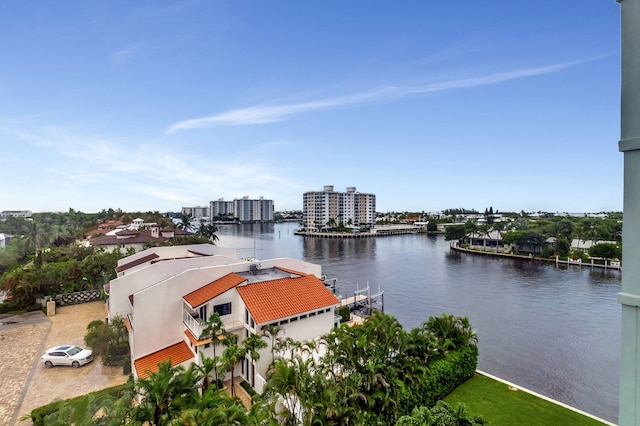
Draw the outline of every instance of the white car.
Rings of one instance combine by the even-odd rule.
[[[59,346],[48,349],[42,357],[42,361],[47,369],[57,365],[71,366],[77,368],[92,361],[93,359],[91,350],[85,349],[72,345],[62,345],[64,346]]]

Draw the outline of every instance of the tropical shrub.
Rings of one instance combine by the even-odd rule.
[[[100,356],[103,365],[116,366],[123,366],[129,362],[129,351],[128,333],[124,324],[124,320],[120,317],[115,317],[108,323],[98,320],[91,321],[87,327],[87,333],[84,338],[85,342],[92,350],[95,356]]]
[[[343,306],[337,309],[336,310],[336,314],[340,316],[341,316],[341,323],[345,323],[350,321],[350,310],[349,306]]]
[[[42,426],[46,424],[54,424],[54,420],[58,420],[57,414],[64,405],[69,405],[89,396],[97,399],[109,396],[115,398],[119,398],[132,391],[133,389],[133,382],[127,382],[127,383],[109,388],[104,389],[63,401],[59,400],[32,410],[25,418],[31,418],[35,426]]]
[[[400,415],[409,414],[414,407],[433,405],[458,385],[473,376],[477,363],[477,338],[467,319],[448,315],[431,318],[419,328],[406,333],[394,317],[376,312],[359,326],[342,325],[332,330],[319,345],[324,353],[324,358],[307,355],[317,349],[312,345],[286,341],[280,348],[280,357],[275,360],[265,387],[264,396],[273,408],[275,417],[285,424],[364,424],[394,424]]]
[[[455,409],[444,401],[438,401],[436,405],[430,409],[424,406],[413,409],[411,415],[404,415],[398,419],[395,426],[434,426],[438,425],[457,426],[466,426],[483,425],[487,422],[481,417],[473,417],[467,415],[465,404],[459,403]]]

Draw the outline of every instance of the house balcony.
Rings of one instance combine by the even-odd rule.
[[[183,310],[183,321],[187,328],[192,332],[194,336],[199,337],[202,333],[205,327],[203,324],[204,321],[197,315],[187,310]],[[244,328],[244,324],[242,321],[231,318],[225,320],[223,317],[223,325],[224,329],[228,332],[234,332]]]
[[[197,314],[194,314],[186,310],[183,310],[183,321],[187,328],[192,332],[194,336],[198,337],[201,335],[204,328],[202,324],[202,320],[198,316]]]

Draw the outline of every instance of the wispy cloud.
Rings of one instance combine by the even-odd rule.
[[[167,129],[167,133],[188,129],[205,128],[221,125],[229,126],[263,124],[282,121],[294,115],[311,111],[323,110],[383,101],[415,94],[424,94],[456,89],[469,88],[495,84],[521,78],[554,73],[594,59],[576,61],[491,74],[477,77],[463,78],[424,85],[408,86],[390,86],[352,95],[284,105],[272,105],[256,106],[232,110],[214,115],[181,121],[172,125]]]
[[[115,66],[119,66],[128,62],[137,54],[139,50],[139,46],[138,45],[132,46],[118,51],[112,54],[111,57],[112,64]]]
[[[39,182],[38,190],[49,188],[67,191],[86,191],[93,194],[103,194],[105,203],[120,202],[132,194],[137,201],[167,206],[188,205],[200,205],[213,198],[223,197],[230,199],[247,195],[254,196],[263,195],[273,197],[274,187],[285,193],[293,188],[294,193],[300,192],[299,183],[290,181],[274,170],[268,156],[275,148],[288,146],[286,141],[266,142],[251,146],[254,153],[256,149],[266,154],[253,160],[251,168],[246,167],[246,153],[241,150],[222,157],[201,156],[187,152],[173,145],[164,145],[152,140],[142,140],[121,135],[102,135],[76,127],[60,126],[48,126],[26,131],[0,125],[0,133],[46,154],[52,166],[34,169],[39,172],[30,180]],[[36,186],[29,186],[30,190],[35,191]],[[81,202],[90,202],[86,198]]]

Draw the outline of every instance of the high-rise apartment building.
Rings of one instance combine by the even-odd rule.
[[[209,207],[203,206],[205,207],[199,206],[195,207],[182,207],[181,212],[181,213],[194,216],[192,217],[196,219],[204,218],[208,218],[210,215]]]
[[[325,185],[322,191],[308,191],[303,194],[303,216],[305,231],[319,231],[325,228],[337,225],[341,223],[348,227],[374,226],[376,216],[376,207],[375,194],[358,193],[355,187],[347,187],[345,192],[334,191],[333,185]]]
[[[221,198],[217,200],[210,202],[210,219],[213,220],[218,217],[223,217],[229,215],[233,215],[233,201],[225,201]]]
[[[270,222],[274,220],[274,207],[273,200],[268,200],[261,197],[257,199],[250,199],[246,196],[232,201],[225,201],[222,199],[210,202],[210,219],[215,220],[221,216],[230,216],[237,219],[241,222]]]

